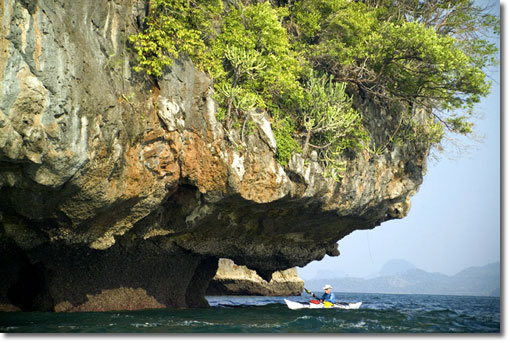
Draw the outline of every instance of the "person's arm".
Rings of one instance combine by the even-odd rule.
[[[330,301],[331,303],[335,303],[335,297],[334,293],[329,293],[331,294],[329,302]]]

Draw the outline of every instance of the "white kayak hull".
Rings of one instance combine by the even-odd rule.
[[[284,300],[289,309],[317,309],[326,308],[323,304],[319,304],[307,303],[306,304],[292,301],[285,299]],[[332,306],[328,307],[328,309],[332,308],[339,309],[359,309],[362,303],[363,302],[355,302],[357,303],[339,304],[335,304]]]

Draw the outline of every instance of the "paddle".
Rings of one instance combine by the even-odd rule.
[[[305,288],[304,289],[307,294],[311,294],[314,298],[319,299],[317,296],[314,296],[316,295]]]

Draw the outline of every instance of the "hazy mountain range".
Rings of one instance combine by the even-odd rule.
[[[480,267],[471,267],[451,276],[439,273],[431,273],[417,268],[409,262],[402,260],[392,260],[383,266],[378,276],[368,278],[344,277],[305,279],[305,287],[311,290],[320,291],[326,282],[334,286],[334,292],[388,293],[415,294],[473,295],[482,296],[500,296],[500,262],[493,263]]]

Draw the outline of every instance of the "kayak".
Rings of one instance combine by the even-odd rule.
[[[308,303],[300,302],[296,302],[285,299],[284,300],[289,309],[295,310],[296,309],[306,309],[310,308],[311,309],[330,308],[341,309],[359,309],[362,303],[363,302],[349,303],[340,303],[334,304],[328,307],[325,307],[323,303],[318,304],[307,302]]]

